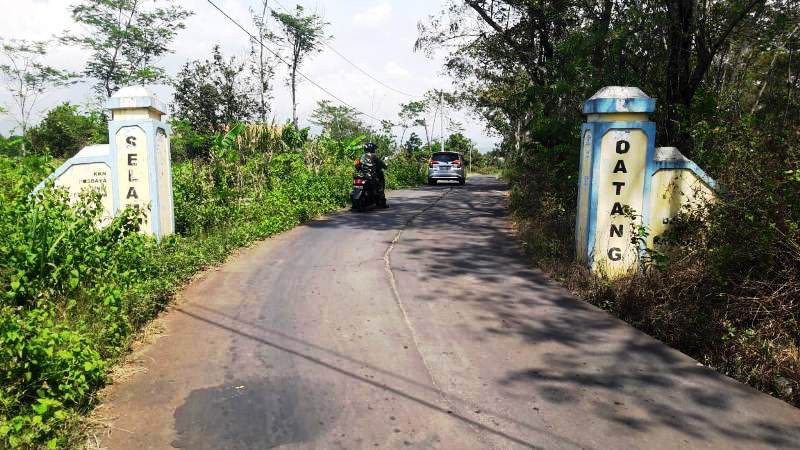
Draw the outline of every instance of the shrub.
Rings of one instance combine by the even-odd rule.
[[[107,368],[127,347],[131,334],[162,310],[175,290],[197,271],[222,261],[232,250],[287,229],[316,216],[345,206],[351,186],[353,142],[307,141],[304,132],[264,125],[238,126],[221,135],[201,137],[209,146],[206,155],[173,164],[173,185],[177,234],[157,241],[136,232],[142,218],[130,209],[99,230],[95,225],[100,211],[100,197],[88,194],[71,206],[68,193],[49,187],[32,196],[28,193],[53,167],[52,161],[41,157],[11,158],[0,156],[0,340],[0,447],[22,448],[71,445],[68,439],[79,415],[91,407],[94,393],[104,382]],[[389,176],[396,185],[414,183],[421,173],[417,161],[401,161],[390,168]]]
[[[11,447],[29,447],[46,439],[49,445],[58,445],[61,428],[78,412],[83,412],[89,406],[91,395],[103,382],[105,375],[105,359],[114,355],[123,347],[131,329],[122,295],[135,279],[135,272],[148,239],[136,232],[140,218],[130,210],[101,230],[95,226],[101,207],[99,196],[85,196],[73,207],[66,192],[47,188],[32,196],[23,194],[30,187],[23,176],[22,181],[0,206],[0,357],[0,377],[3,381],[0,393],[0,441]]]
[[[28,135],[35,152],[39,154],[47,154],[57,158],[67,158],[72,156],[85,146],[91,144],[108,143],[108,127],[106,115],[101,112],[91,112],[85,115],[79,114],[77,106],[64,103],[50,110],[38,125],[29,131]]]
[[[85,411],[90,402],[91,394],[105,381],[105,363],[89,337],[58,321],[53,308],[49,304],[31,309],[13,308],[5,306],[0,309],[0,424],[0,440],[13,448],[29,448],[42,441],[43,437],[48,440],[48,447],[54,448],[63,442],[63,438],[54,437],[76,412]]]
[[[519,156],[509,164],[512,183],[511,205],[528,249],[542,267],[591,302],[618,315],[626,321],[721,372],[800,407],[800,233],[800,155],[791,140],[776,132],[764,133],[747,121],[710,126],[701,122],[695,127],[697,162],[715,174],[724,191],[719,202],[698,210],[686,210],[673,222],[670,231],[656,241],[665,258],[659,265],[651,265],[646,272],[614,281],[590,273],[573,263],[575,185],[568,159],[558,164],[558,153],[537,149]]]

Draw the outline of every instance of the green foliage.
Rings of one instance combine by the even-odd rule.
[[[317,102],[317,107],[311,114],[310,122],[321,127],[324,134],[334,140],[339,140],[352,139],[357,136],[365,134],[369,131],[367,126],[358,118],[359,113],[347,106],[337,106],[326,100],[322,100]]]
[[[75,412],[85,411],[89,404],[90,394],[105,382],[106,364],[88,336],[59,321],[52,307],[44,305],[33,309],[20,310],[0,305],[0,408],[0,441],[12,448],[30,448],[42,443],[46,439],[48,447],[54,447],[64,442],[57,434],[68,422]]]
[[[289,121],[282,129],[281,139],[290,149],[301,149],[308,142],[309,134],[309,128],[299,128]]]
[[[150,7],[151,2],[144,2],[136,0],[85,0],[72,7],[72,19],[81,26],[82,33],[67,33],[60,39],[67,45],[76,45],[88,50],[92,53],[84,71],[85,75],[98,81],[94,87],[99,94],[109,97],[122,86],[133,84],[149,84],[161,82],[167,79],[165,71],[154,62],[170,52],[168,46],[179,31],[185,27],[184,22],[192,13],[168,0],[166,7]]]
[[[212,136],[195,130],[190,122],[186,120],[175,118],[170,123],[173,133],[171,141],[171,154],[173,161],[183,161],[195,158],[207,157],[211,144]]]
[[[30,147],[30,141],[26,137],[20,136],[14,136],[4,137],[0,134],[0,155],[9,156],[20,156],[25,155],[26,149]]]
[[[187,123],[195,133],[211,134],[224,132],[226,128],[238,122],[250,120],[256,116],[258,111],[258,104],[251,94],[253,81],[247,71],[247,63],[232,57],[226,60],[220,50],[219,46],[215,46],[212,50],[211,60],[187,62],[180,71],[174,83],[175,90],[174,97],[175,117]],[[188,157],[204,156],[192,153]]]
[[[17,200],[26,195],[45,177],[54,170],[56,166],[54,161],[48,157],[27,157],[23,158],[11,157],[0,155],[0,204],[5,205]]]
[[[542,2],[455,0],[446,3],[441,15],[421,24],[417,48],[432,52],[442,48],[450,49],[444,68],[456,81],[458,101],[483,116],[488,126],[504,138],[499,150],[511,188],[510,205],[531,252],[541,266],[562,278],[583,296],[705,363],[794,404],[800,405],[800,252],[800,155],[796,141],[800,131],[800,99],[797,93],[798,10],[793,3],[726,0],[687,4],[682,2]],[[585,120],[578,107],[597,90],[606,85],[636,86],[657,99],[657,145],[676,145],[715,178],[725,191],[718,202],[705,208],[685,211],[645,254],[645,272],[615,282],[593,274],[574,264],[574,234],[580,125]],[[642,243],[650,232],[637,224],[633,238]]]
[[[78,112],[78,107],[68,103],[64,103],[50,110],[38,125],[29,131],[29,138],[35,153],[42,154],[47,154],[57,158],[69,158],[86,145],[94,144],[107,143],[108,139],[108,128],[106,115],[101,112],[91,112],[85,116]]]
[[[317,14],[305,14],[302,5],[296,5],[295,14],[272,12],[273,17],[280,28],[281,34],[275,37],[276,41],[283,46],[288,56],[289,74],[288,83],[291,89],[293,109],[292,121],[294,125],[298,127],[297,108],[297,76],[298,70],[310,55],[319,51],[327,38],[325,34],[325,28],[328,24]]]
[[[427,181],[427,165],[423,161],[403,155],[390,160],[387,163],[388,168],[386,174],[386,185],[387,189],[396,189],[417,186]]]
[[[412,154],[416,152],[422,148],[423,143],[420,137],[416,133],[412,132],[407,140],[403,145],[404,149],[408,154]]]
[[[32,116],[39,99],[50,89],[70,83],[75,75],[44,64],[41,60],[47,53],[47,42],[41,41],[12,40],[7,41],[0,39],[0,53],[3,57],[0,67],[0,74],[10,95],[13,97],[16,108],[16,113],[13,117],[21,129],[21,136],[26,137]],[[24,156],[26,152],[26,141],[22,139],[19,143],[19,154]]]
[[[446,151],[450,151],[457,152],[461,153],[462,155],[466,155],[470,152],[478,152],[475,148],[475,143],[461,133],[456,133],[449,135],[445,142],[445,147]]]
[[[100,231],[96,226],[101,206],[99,197],[87,195],[72,207],[65,192],[47,188],[32,196],[27,193],[49,168],[42,159],[32,158],[26,160],[0,158],[0,181],[4,186],[4,198],[0,207],[0,369],[0,442],[13,448],[28,448],[48,440],[48,445],[60,445],[60,434],[76,413],[86,411],[93,393],[105,380],[105,360],[118,351],[131,331],[123,295],[133,284],[146,239],[137,233],[139,218],[133,211],[122,215]]]
[[[206,157],[183,160],[173,165],[173,184],[177,233],[158,242],[137,232],[141,216],[130,209],[101,229],[95,225],[101,212],[99,196],[87,194],[79,199],[70,199],[66,192],[49,187],[30,197],[29,192],[54,166],[49,158],[12,158],[0,156],[0,392],[0,447],[20,448],[72,446],[68,439],[80,416],[91,408],[95,392],[104,384],[108,366],[126,350],[131,335],[165,307],[175,290],[197,271],[220,262],[235,249],[287,229],[319,215],[346,206],[352,183],[352,157],[360,153],[364,135],[342,142],[327,138],[308,139],[308,130],[298,130],[290,124],[283,128],[267,125],[235,125],[225,132],[207,137],[178,122],[176,143],[202,139],[209,147]],[[408,186],[424,181],[420,156],[415,159],[396,156],[387,175],[391,187]],[[378,137],[383,152],[389,152],[389,140]]]

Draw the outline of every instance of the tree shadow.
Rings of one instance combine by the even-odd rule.
[[[710,369],[589,304],[577,299],[562,287],[531,267],[508,223],[503,184],[481,177],[459,190],[452,190],[432,209],[416,218],[408,228],[414,229],[400,240],[392,257],[392,268],[402,277],[411,277],[427,287],[424,293],[408,297],[410,302],[459,303],[477,311],[482,328],[469,330],[473,340],[489,344],[495,337],[518,338],[534,353],[543,344],[557,345],[559,351],[544,354],[539,365],[509,372],[495,383],[500,387],[518,391],[532,390],[544,402],[554,405],[569,405],[581,402],[599,418],[611,425],[621,426],[634,435],[668,430],[696,441],[724,439],[750,443],[754,447],[800,448],[800,411]],[[591,398],[586,392],[617,399],[612,404]]]

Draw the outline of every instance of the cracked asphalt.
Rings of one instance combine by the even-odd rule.
[[[719,374],[578,299],[536,270],[520,251],[506,217],[504,184],[490,177],[472,177],[465,186],[445,185],[393,192],[388,209],[359,214],[343,212],[307,224],[245,250],[183,291],[182,300],[162,317],[165,334],[137,355],[145,369],[109,389],[98,414],[109,419],[107,432],[99,437],[101,446],[112,449],[336,449],[391,448],[491,449],[536,448],[596,449],[613,448],[800,448],[800,410]]]

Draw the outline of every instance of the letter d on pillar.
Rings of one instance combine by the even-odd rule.
[[[578,193],[578,205],[576,225],[576,250],[578,260],[584,263],[594,271],[604,273],[612,277],[623,275],[637,268],[641,249],[632,240],[634,229],[630,218],[623,211],[637,215],[636,224],[649,223],[648,202],[644,201],[649,194],[652,167],[646,162],[652,160],[655,140],[655,124],[648,120],[648,114],[655,110],[655,101],[637,88],[611,86],[602,89],[583,104],[583,113],[587,115],[587,121],[582,128],[582,141]]]

